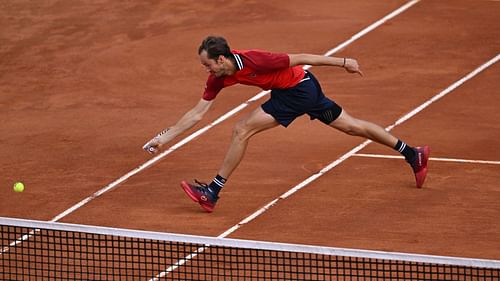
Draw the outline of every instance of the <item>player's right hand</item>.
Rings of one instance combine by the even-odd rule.
[[[147,152],[151,154],[155,154],[159,152],[159,149],[160,145],[158,141],[157,140],[157,136],[146,143],[142,148]]]
[[[168,131],[171,129],[169,127],[161,132],[149,141],[143,146],[143,149],[147,152],[151,154],[155,154],[158,153],[162,144],[160,141],[160,137]]]

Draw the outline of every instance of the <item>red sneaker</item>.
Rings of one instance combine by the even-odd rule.
[[[207,183],[201,183],[195,180],[196,185],[190,184],[183,180],[180,185],[188,196],[190,198],[195,202],[199,203],[204,210],[208,212],[212,212],[219,197],[213,193],[208,187]]]
[[[423,185],[427,174],[427,166],[428,160],[430,153],[430,149],[427,145],[422,147],[416,147],[415,150],[416,154],[417,152],[417,156],[413,163],[410,163],[415,175],[416,183],[417,188],[422,188]]]

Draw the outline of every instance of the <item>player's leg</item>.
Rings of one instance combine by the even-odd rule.
[[[242,160],[248,144],[250,137],[265,130],[278,126],[279,124],[272,116],[263,111],[262,107],[258,107],[245,118],[238,122],[233,131],[231,143],[224,160],[222,166],[219,171],[219,175],[227,179],[233,172]]]
[[[193,201],[197,202],[208,212],[212,212],[218,199],[218,194],[224,185],[227,179],[237,167],[243,158],[250,138],[254,135],[265,130],[278,126],[279,124],[274,117],[263,111],[260,106],[236,124],[234,128],[230,146],[218,174],[209,185],[202,183],[196,181],[196,184],[190,184],[184,181],[181,182],[181,186],[186,193]]]
[[[395,137],[381,127],[373,123],[352,117],[336,103],[324,96],[319,83],[313,75],[308,74],[314,84],[317,91],[312,90],[318,95],[317,103],[308,113],[313,119],[316,118],[328,125],[334,128],[351,135],[363,137],[392,148],[402,154],[411,166],[415,175],[416,183],[417,187],[422,187],[424,181],[427,173],[427,162],[430,151],[428,146],[418,147],[413,148]]]
[[[416,185],[419,189],[422,187],[426,177],[427,171],[427,163],[430,152],[429,146],[417,147],[413,148],[395,137],[378,125],[370,122],[352,117],[344,109],[337,118],[328,125],[343,132],[350,135],[363,137],[384,145],[394,149],[402,154],[411,166],[415,175]]]
[[[363,120],[355,118],[350,115],[342,108],[342,111],[336,120],[335,120],[328,125],[343,132],[350,135],[363,137],[392,148],[396,146],[398,139],[389,133],[381,127],[373,123]]]

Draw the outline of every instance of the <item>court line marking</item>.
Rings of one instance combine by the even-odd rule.
[[[94,199],[111,190],[131,177],[151,166],[161,159],[204,133],[213,127],[224,121],[235,114],[261,98],[271,91],[261,91],[256,95],[218,118],[214,121],[202,128],[198,130],[169,148],[111,183],[61,213],[50,220],[52,222],[58,221],[88,203]],[[325,56],[329,56],[352,43],[384,23],[420,1],[421,0],[414,0],[407,3],[383,18],[370,25],[354,35],[349,39],[325,53]],[[312,66],[305,66],[304,69],[310,68]]]
[[[367,140],[355,147],[322,169],[317,173],[313,175],[270,202],[263,207],[244,219],[221,234],[216,238],[224,238],[237,230],[246,224],[250,222],[274,206],[280,201],[285,199],[309,184],[346,160],[352,156],[359,155],[357,152],[364,148],[373,141]],[[490,66],[496,63],[500,58],[500,54],[497,55],[445,89],[399,119],[391,125],[385,128],[385,130],[389,131],[408,120],[427,107],[436,101],[442,98]],[[188,261],[193,256],[190,255],[176,262],[176,263],[154,277],[149,281],[156,281],[163,277]],[[206,247],[201,247],[196,251],[196,255],[206,249]]]
[[[431,157],[428,159],[432,161],[451,162],[463,163],[478,164],[483,164],[500,165],[500,161],[480,160],[461,159],[451,158],[443,158]],[[368,154],[359,153],[351,155],[356,157],[375,158],[396,159],[404,159],[404,157],[402,156],[389,155],[373,154]]]

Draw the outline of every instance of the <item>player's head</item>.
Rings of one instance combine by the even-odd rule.
[[[199,48],[198,53],[199,54],[206,50],[208,58],[211,59],[217,60],[218,57],[221,56],[228,58],[231,56],[231,51],[229,46],[225,38],[218,36],[209,36],[203,40]]]
[[[232,54],[228,44],[226,40],[222,37],[214,36],[209,36],[203,40],[199,48],[198,53],[200,57],[200,63],[204,66],[206,71],[218,77],[231,74],[234,70],[234,66],[229,62],[232,58]]]

